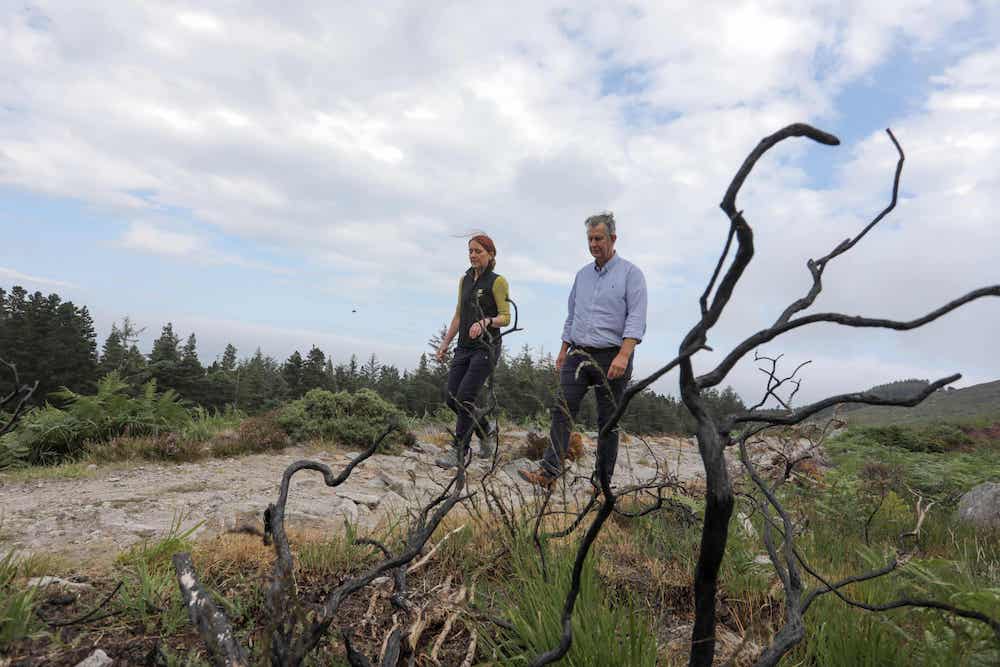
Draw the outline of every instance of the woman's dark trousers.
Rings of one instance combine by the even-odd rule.
[[[458,441],[466,448],[473,430],[482,437],[486,437],[489,431],[489,425],[485,415],[476,420],[476,397],[489,376],[499,354],[499,348],[489,348],[484,345],[473,348],[456,347],[449,372],[445,398],[447,406],[456,413],[457,417],[455,433]]]

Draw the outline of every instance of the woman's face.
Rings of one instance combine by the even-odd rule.
[[[481,270],[487,267],[490,261],[491,257],[487,250],[481,244],[476,241],[470,241],[468,245],[470,265],[477,270]]]

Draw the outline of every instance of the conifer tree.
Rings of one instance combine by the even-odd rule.
[[[178,380],[180,384],[177,390],[182,396],[190,401],[201,404],[206,400],[208,390],[205,374],[205,370],[197,356],[197,346],[195,334],[191,332],[181,352],[181,357],[178,369]]]
[[[304,362],[300,353],[296,349],[284,363],[282,367],[282,373],[290,398],[295,399],[299,398],[305,393],[303,390],[303,372]]]
[[[116,324],[112,324],[112,328],[103,345],[99,363],[99,372],[102,376],[113,371],[122,371],[125,362],[127,351],[122,339],[121,334]]]
[[[312,389],[330,389],[331,387],[327,376],[325,372],[326,362],[326,356],[322,350],[314,345],[310,350],[303,365],[302,371],[301,390],[303,394]]]
[[[237,364],[237,348],[228,342],[224,351],[221,363],[221,370],[228,372],[234,371]]]

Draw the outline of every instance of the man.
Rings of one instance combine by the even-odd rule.
[[[562,335],[562,345],[556,360],[556,369],[560,373],[561,399],[551,411],[552,419],[549,444],[538,472],[519,470],[519,475],[528,481],[548,489],[561,472],[573,421],[578,414],[581,402],[588,389],[594,385],[597,402],[599,427],[603,427],[614,412],[631,376],[633,351],[645,333],[647,298],[645,279],[640,269],[615,253],[614,245],[617,239],[615,222],[612,212],[590,216],[585,222],[589,249],[594,259],[577,273],[568,301],[568,313]],[[598,456],[608,457],[612,466],[617,456],[618,434],[616,430],[598,438]]]

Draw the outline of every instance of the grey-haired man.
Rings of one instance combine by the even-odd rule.
[[[614,248],[617,237],[613,213],[602,213],[588,218],[585,222],[589,250],[594,259],[577,273],[568,301],[568,315],[564,325],[561,348],[556,361],[556,369],[560,374],[561,398],[553,408],[550,442],[538,472],[519,470],[520,477],[540,486],[549,487],[561,472],[573,420],[577,417],[582,399],[591,386],[595,387],[599,429],[611,418],[631,376],[633,351],[644,335],[646,326],[647,294],[645,279],[640,269],[617,254]],[[618,429],[599,438],[598,455],[614,464],[618,448]]]

